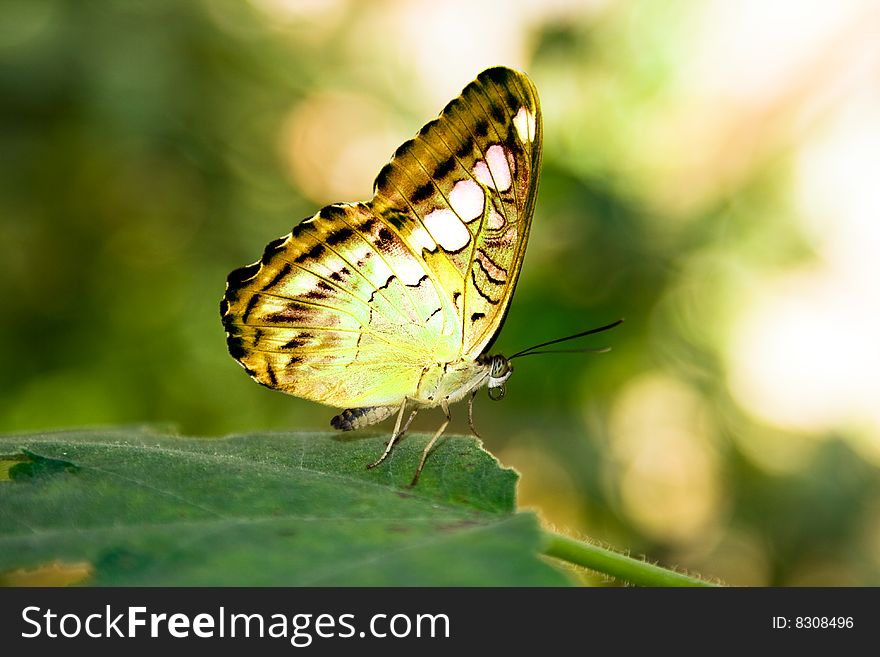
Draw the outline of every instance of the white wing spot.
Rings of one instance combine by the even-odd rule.
[[[453,209],[463,221],[470,222],[482,216],[485,198],[483,189],[471,179],[458,181],[454,186],[449,195],[449,200]]]
[[[509,167],[505,150],[502,146],[496,144],[490,147],[486,154],[486,159],[491,173],[495,181],[497,190],[503,192],[510,188],[511,184],[511,172]]]
[[[494,208],[489,215],[487,224],[489,229],[497,230],[503,227],[505,223],[504,217],[497,212]]]
[[[536,127],[536,120],[534,114],[524,107],[521,107],[514,118],[513,123],[521,141],[526,142],[530,142],[534,140]]]
[[[433,238],[440,246],[449,251],[456,251],[464,247],[470,241],[470,232],[451,209],[443,208],[433,211],[424,217],[423,222]]]
[[[510,188],[511,184],[511,173],[504,148],[497,144],[490,146],[486,153],[486,161],[478,160],[474,167],[474,175],[477,180],[487,186],[502,192]]]
[[[481,160],[478,160],[475,165],[473,170],[474,176],[480,183],[494,189],[494,182],[489,171],[489,169],[485,161]]]
[[[412,231],[410,239],[417,249],[426,249],[432,252],[436,250],[437,246],[436,244],[429,234],[423,227],[419,226]]]

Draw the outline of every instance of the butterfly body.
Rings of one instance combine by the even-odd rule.
[[[511,373],[504,358],[486,355],[504,320],[522,264],[534,207],[541,157],[541,119],[537,91],[525,75],[504,67],[486,70],[411,140],[403,144],[377,176],[370,202],[333,204],[324,208],[267,246],[260,261],[230,273],[221,309],[229,351],[256,381],[271,388],[346,410],[332,420],[336,428],[353,429],[378,422],[399,411],[397,435],[404,407],[442,407],[448,416],[448,404],[464,398],[484,385],[497,389]]]
[[[475,362],[462,360],[452,363],[436,363],[426,366],[415,394],[406,397],[407,401],[417,408],[429,408],[438,406],[444,403],[451,404],[461,400],[494,381],[492,375],[492,357],[481,357]],[[334,417],[331,423],[334,428],[345,430],[353,430],[376,424],[391,416],[400,409],[400,400],[397,404],[389,406],[360,407],[346,411]]]

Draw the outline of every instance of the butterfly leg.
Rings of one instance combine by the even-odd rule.
[[[468,401],[468,420],[470,429],[473,435],[479,439],[481,439],[480,435],[477,431],[474,425],[473,418],[473,403],[478,391],[479,390],[474,390],[470,397]]]
[[[424,466],[427,458],[431,450],[435,443],[445,430],[450,422],[451,418],[447,400],[441,401],[441,407],[445,415],[445,420],[423,450],[419,464],[415,474],[409,486],[414,487],[417,483]]]
[[[384,461],[390,453],[396,443],[407,431],[418,411],[418,406],[411,413],[401,431],[401,424],[405,409],[407,400],[405,398],[399,411],[395,427],[383,453],[376,461],[368,465],[366,469],[371,469],[376,467]]]

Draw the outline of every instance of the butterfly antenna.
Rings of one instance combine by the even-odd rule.
[[[548,354],[579,353],[593,353],[597,354],[602,353],[606,353],[611,351],[611,347],[603,347],[601,348],[567,349],[555,350],[529,351],[529,352],[516,355],[515,357],[522,357],[531,355]],[[513,357],[513,356],[507,359],[513,358]]]
[[[507,359],[509,360],[527,355],[534,355],[540,353],[603,353],[610,350],[609,348],[595,349],[561,350],[552,350],[540,352],[535,350],[555,344],[568,341],[589,335],[607,331],[621,324],[625,320],[622,318],[613,323],[561,338],[553,340],[530,347],[514,354]]]

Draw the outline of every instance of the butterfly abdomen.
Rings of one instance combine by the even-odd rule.
[[[340,414],[335,416],[331,420],[331,426],[342,431],[349,431],[372,425],[382,421],[394,413],[396,409],[393,407],[379,406],[374,407],[347,409]]]

